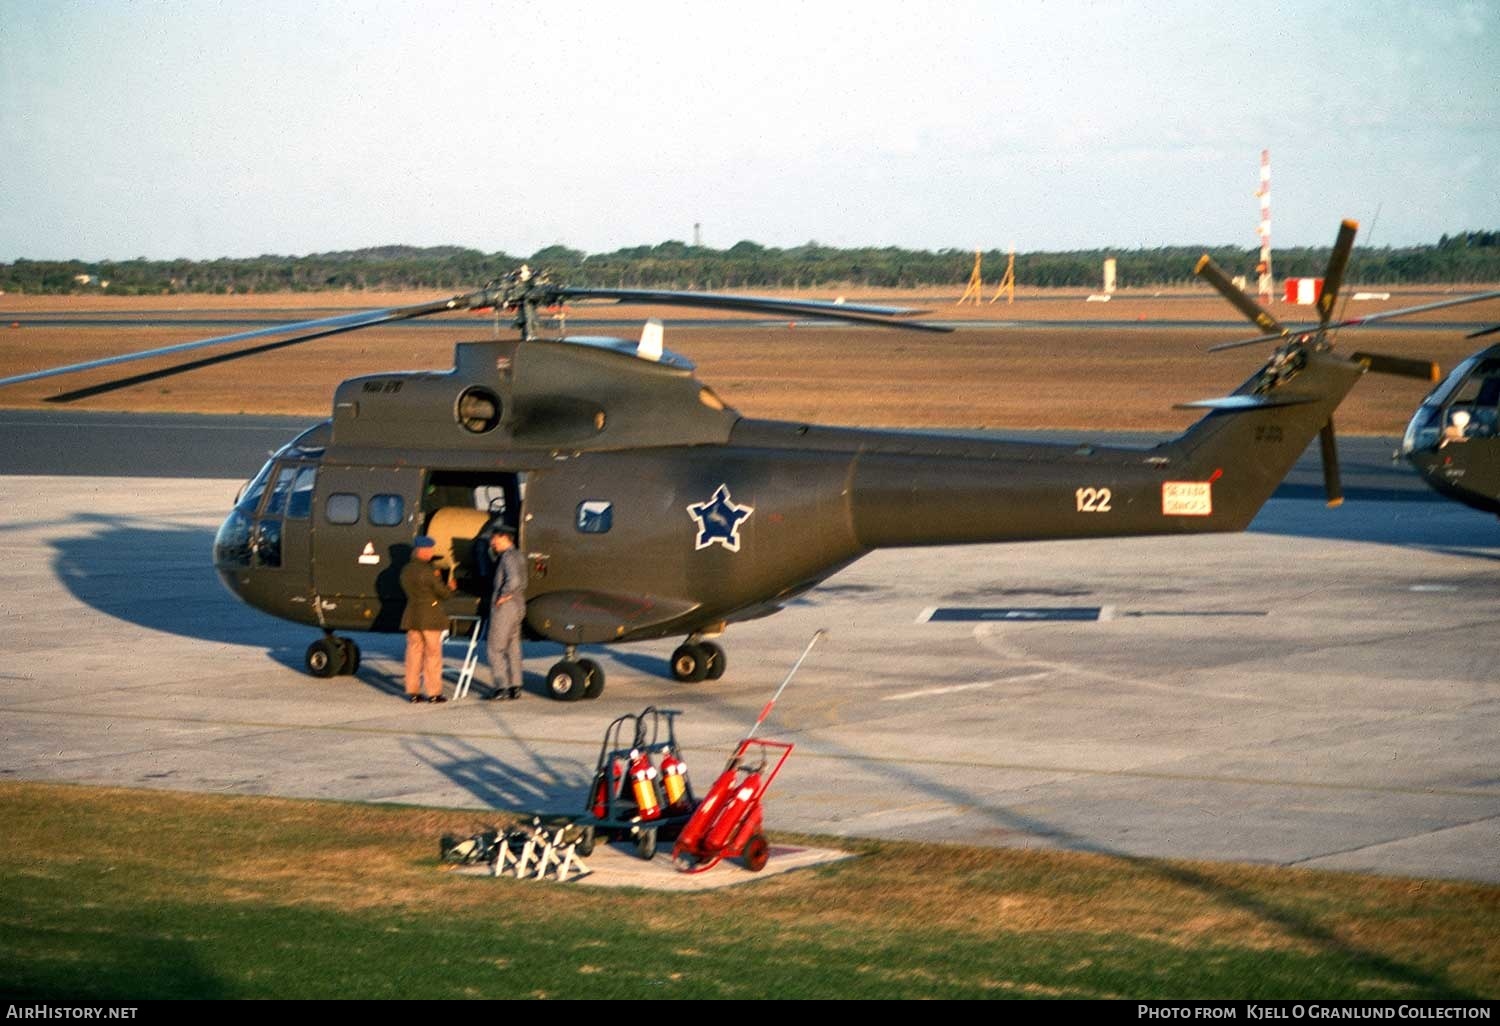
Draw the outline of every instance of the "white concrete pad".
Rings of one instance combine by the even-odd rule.
[[[678,871],[671,857],[671,845],[659,844],[657,855],[649,861],[636,857],[633,844],[600,845],[585,861],[589,872],[582,876],[569,875],[567,883],[581,886],[607,888],[636,888],[673,892],[694,892],[716,890],[775,877],[790,872],[854,858],[851,853],[833,849],[772,844],[768,863],[759,872],[752,872],[737,859],[725,859],[703,871],[691,873]],[[449,866],[451,871],[470,876],[495,878],[491,866]],[[539,882],[559,883],[550,876]]]

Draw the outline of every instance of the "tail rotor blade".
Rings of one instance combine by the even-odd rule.
[[[1333,312],[1358,229],[1358,222],[1346,218],[1342,223],[1325,272],[1323,288],[1317,302],[1321,326],[1327,327]]]
[[[1236,286],[1212,260],[1206,252],[1195,266],[1194,273],[1208,281],[1215,289],[1263,332],[1278,337],[1287,333],[1286,329],[1267,311]]]
[[[1335,431],[1331,417],[1320,430],[1319,437],[1325,490],[1328,508],[1335,508],[1343,504]]]

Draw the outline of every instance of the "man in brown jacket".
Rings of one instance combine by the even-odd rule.
[[[412,558],[401,570],[400,582],[407,600],[400,626],[406,631],[405,676],[405,692],[410,703],[422,702],[424,681],[427,702],[446,702],[442,690],[442,633],[448,628],[448,618],[443,602],[453,594],[451,572],[447,579],[433,563],[436,541],[425,535],[414,538]]]

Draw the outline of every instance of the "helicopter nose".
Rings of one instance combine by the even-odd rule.
[[[243,571],[248,570],[251,560],[251,531],[252,525],[250,517],[239,509],[233,509],[226,518],[216,534],[213,547],[213,563],[222,583],[233,594],[242,597]]]

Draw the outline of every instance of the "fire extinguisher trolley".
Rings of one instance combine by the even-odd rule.
[[[710,869],[725,857],[743,857],[746,868],[755,873],[763,869],[769,858],[769,846],[763,832],[762,798],[790,754],[794,744],[753,738],[794,674],[825,631],[819,629],[735,751],[721,774],[682,829],[673,848],[673,859],[679,871],[695,873]]]
[[[681,711],[648,706],[638,714],[625,714],[612,721],[605,733],[583,816],[574,821],[585,828],[585,840],[580,845],[580,853],[587,858],[597,840],[631,839],[638,856],[649,861],[655,856],[658,838],[672,840],[688,821],[696,803],[675,734],[675,719]]]

